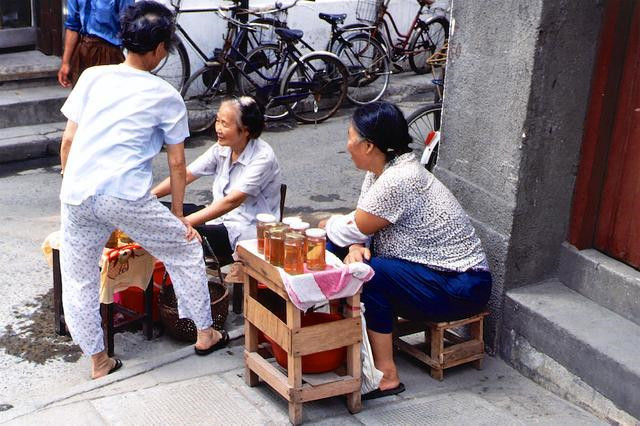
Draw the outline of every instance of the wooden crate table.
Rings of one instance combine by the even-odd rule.
[[[302,403],[340,395],[347,395],[347,407],[352,414],[361,411],[361,373],[360,344],[362,340],[362,332],[359,308],[360,304],[360,294],[345,298],[347,306],[342,320],[305,327],[301,327],[302,312],[293,304],[289,298],[277,268],[268,263],[259,255],[238,244],[237,253],[244,266],[245,364],[245,381],[250,386],[256,386],[261,378],[289,402],[289,419],[294,425],[302,422]],[[330,382],[312,384],[303,380],[301,356],[347,346],[346,374]],[[287,370],[286,375],[258,352],[258,330],[269,336],[287,352]],[[257,285],[259,281],[286,301],[286,323],[257,300]]]

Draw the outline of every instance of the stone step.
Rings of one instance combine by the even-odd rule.
[[[567,286],[599,304],[640,325],[640,271],[639,271],[594,249],[578,250],[573,246],[565,242],[561,250],[560,258],[559,279]]]
[[[30,87],[19,87],[7,89],[0,89],[0,128],[6,128],[58,122],[65,120],[60,110],[70,91],[70,90],[57,85],[46,85],[48,86]]]
[[[57,73],[61,63],[61,58],[54,56],[45,56],[42,52],[34,51],[0,54],[0,83],[4,84],[7,82],[22,82],[30,80],[43,79],[56,79]]]
[[[503,322],[506,332],[521,336],[535,349],[550,357],[617,406],[631,415],[640,418],[640,326],[605,308],[562,284],[559,280],[554,279],[535,285],[515,289],[506,293]],[[554,382],[552,376],[540,380]]]
[[[5,163],[43,157],[58,154],[62,135],[66,122],[57,122],[42,124],[16,127],[0,129],[0,163]]]

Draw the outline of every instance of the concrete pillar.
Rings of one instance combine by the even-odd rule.
[[[494,286],[490,306],[492,314],[487,323],[487,342],[495,351],[501,316],[503,294],[510,289],[544,280],[556,274],[559,247],[566,237],[573,189],[603,8],[603,1],[541,0],[489,1],[454,0],[452,7],[453,25],[445,86],[442,147],[435,174],[453,191],[472,218],[488,254],[494,278]]]

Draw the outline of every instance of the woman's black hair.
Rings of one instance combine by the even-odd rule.
[[[409,146],[412,140],[409,134],[407,122],[401,110],[394,104],[384,101],[378,101],[373,103],[364,105],[357,108],[353,115],[352,122],[359,135],[371,142],[386,155],[388,161],[399,155],[413,151]]]
[[[121,18],[121,30],[120,34],[123,46],[129,51],[142,54],[155,50],[160,43],[164,42],[168,52],[173,49],[175,37],[175,18],[173,13],[165,6],[157,2],[148,0],[144,0],[133,3],[126,9]]]
[[[238,123],[239,127],[246,127],[248,130],[250,138],[254,139],[259,137],[264,129],[265,125],[264,116],[261,106],[257,103],[253,97],[247,96],[243,96],[235,98],[227,98],[224,102],[234,103],[237,107],[239,112]]]

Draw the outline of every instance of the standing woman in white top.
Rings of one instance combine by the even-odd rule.
[[[64,176],[60,195],[62,236],[61,263],[65,317],[72,338],[92,360],[92,377],[97,378],[115,371],[122,366],[121,360],[109,358],[104,348],[99,299],[99,260],[110,234],[117,228],[123,230],[155,257],[162,261],[171,275],[178,301],[179,316],[193,319],[198,330],[195,348],[197,354],[207,354],[228,344],[228,334],[213,330],[208,289],[202,250],[197,234],[183,215],[183,200],[186,174],[183,141],[189,135],[186,108],[178,92],[168,83],[150,73],[166,55],[174,36],[174,16],[165,6],[151,1],[139,1],[128,7],[122,18],[122,42],[129,53],[124,64],[92,67],[83,73],[62,108],[62,112],[68,119],[61,144],[61,163]],[[152,181],[151,161],[165,145],[172,178],[171,191],[174,202],[170,213],[150,192]]]
[[[263,113],[260,107],[253,98],[246,96],[238,98],[231,98],[222,102],[218,111],[215,126],[217,141],[214,145],[188,166],[186,180],[187,185],[203,176],[213,176],[212,193],[212,203],[207,206],[185,205],[186,220],[208,239],[217,257],[222,261],[230,258],[238,241],[255,238],[256,215],[260,213],[269,213],[279,217],[280,188],[281,180],[280,168],[273,150],[260,136],[265,126]],[[162,197],[170,193],[171,178],[167,178],[152,190],[155,195]]]
[[[358,232],[338,232],[330,221],[327,225],[328,237],[334,241],[341,241],[342,247],[330,244],[328,248],[336,253],[342,252],[346,262],[367,261],[375,272],[374,278],[364,284],[361,299],[365,307],[364,313],[376,368],[384,373],[378,389],[363,395],[363,400],[399,394],[405,389],[399,378],[393,358],[392,337],[393,320],[399,316],[413,320],[452,320],[467,317],[483,310],[490,296],[492,281],[484,251],[469,218],[451,192],[418,162],[411,150],[407,122],[398,107],[390,103],[380,101],[360,107],[355,111],[348,132],[347,148],[356,168],[367,171],[353,218]],[[368,237],[368,245],[359,244],[357,234]],[[345,241],[344,235],[357,235],[355,240]]]

